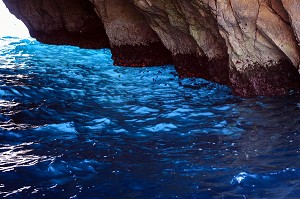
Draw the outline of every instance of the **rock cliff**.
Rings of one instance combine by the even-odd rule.
[[[130,66],[161,65],[173,63],[180,77],[199,77],[232,86],[234,93],[243,96],[250,96],[265,95],[270,96],[287,94],[291,89],[300,90],[300,82],[299,68],[300,60],[300,19],[299,15],[300,5],[296,0],[157,0],[24,0],[4,0],[10,11],[25,23],[33,37],[42,42],[56,44],[69,44],[87,48],[100,48],[111,47],[115,65]]]

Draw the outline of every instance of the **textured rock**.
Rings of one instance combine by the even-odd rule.
[[[159,65],[170,64],[172,61],[169,51],[167,51],[156,34],[151,28],[144,17],[140,13],[130,1],[126,0],[90,0],[94,5],[97,13],[104,23],[105,29],[110,41],[113,58],[116,65],[131,66]]]
[[[4,2],[11,12],[18,18],[23,21],[28,28],[31,36],[42,42],[50,44],[65,44],[74,45],[86,48],[104,48],[109,47],[109,41],[106,34],[101,20],[93,10],[93,6],[88,1],[84,0],[21,0],[23,1],[15,0],[4,0]]]
[[[180,77],[200,77],[224,84],[231,85],[235,93],[242,96],[273,95],[287,94],[292,89],[300,90],[300,77],[299,73],[300,55],[300,19],[299,15],[300,5],[297,0],[158,0],[76,0],[72,1],[64,0],[25,0],[21,1],[13,0],[4,0],[11,12],[21,19],[29,29],[31,34],[39,40],[48,43],[66,43],[88,47],[105,47],[110,44],[115,64],[128,66],[160,65],[172,62],[171,55]]]
[[[194,1],[158,0],[135,0],[135,5],[141,9],[148,20],[151,26],[156,32],[164,44],[172,53],[177,71],[181,77],[200,77],[225,84],[229,84],[229,77],[228,56],[225,42],[219,33],[216,19],[211,16],[211,12],[206,7],[196,6]]]
[[[215,14],[217,18],[220,27],[219,30],[227,45],[230,58],[230,65],[231,83],[236,93],[243,96],[265,95],[286,94],[290,88],[299,86],[299,78],[290,78],[290,76],[298,77],[297,70],[299,63],[299,49],[293,31],[287,22],[280,15],[276,14],[278,9],[274,10],[271,1],[243,0],[217,1]],[[246,81],[240,81],[237,76],[241,77]],[[281,70],[284,70],[288,75],[283,75]],[[279,85],[275,80],[285,83]],[[263,84],[267,86],[260,86]]]
[[[298,0],[281,0],[285,9],[286,9],[289,18],[293,28],[298,40],[299,43],[300,41],[300,17],[299,13],[300,9],[300,4]]]
[[[280,1],[272,0],[219,0],[215,1],[203,0],[192,0],[188,1],[170,0],[166,1],[156,0],[135,0],[136,5],[143,10],[153,28],[158,34],[163,42],[172,52],[176,56],[176,50],[182,46],[182,37],[184,42],[184,54],[196,54],[193,59],[189,58],[179,63],[180,67],[184,67],[184,63],[189,63],[193,69],[199,68],[205,78],[214,80],[206,70],[211,71],[214,78],[225,73],[224,67],[214,65],[217,69],[207,70],[213,67],[203,58],[203,54],[209,59],[217,60],[221,57],[226,60],[226,54],[223,47],[226,44],[229,57],[229,72],[231,84],[237,94],[244,96],[266,95],[287,94],[290,88],[296,88],[300,86],[299,75],[297,72],[299,65],[299,55],[300,53],[294,33],[289,23],[288,14]],[[187,60],[196,60],[196,57],[201,57],[197,67],[195,61],[191,64]],[[285,83],[278,85],[277,81]],[[174,36],[177,39],[173,39],[170,35]],[[221,73],[215,73],[223,69]],[[194,40],[197,44],[195,48]],[[223,62],[217,61],[217,63],[225,63]]]

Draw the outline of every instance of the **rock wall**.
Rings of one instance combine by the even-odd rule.
[[[5,0],[4,2],[9,9],[11,13],[24,22],[24,23],[28,28],[31,36],[44,43],[51,44],[66,44],[79,46],[85,48],[105,48],[109,47],[109,41],[102,22],[93,10],[93,5],[89,2],[85,0],[20,0]]]
[[[142,10],[152,28],[158,35],[164,44],[172,53],[175,65],[180,77],[200,77],[220,83],[229,85],[229,73],[227,48],[225,42],[219,33],[216,19],[213,16],[208,8],[195,6],[193,1],[159,0],[143,1],[145,0],[135,0],[134,2],[137,7]]]
[[[244,0],[240,1],[236,0],[230,1],[218,1],[216,4],[216,9],[215,13],[220,27],[219,30],[227,45],[230,59],[230,80],[235,91],[239,94],[244,96],[261,95],[267,95],[286,94],[290,88],[299,86],[299,74],[297,73],[300,52],[292,29],[281,14],[276,11],[273,7],[272,1],[258,0]]]
[[[299,68],[300,60],[300,49],[299,45],[300,33],[300,3],[296,0],[147,0],[32,0],[4,0],[10,11],[23,21],[29,29],[32,36],[45,43],[64,44],[69,44],[92,48],[111,47],[114,61],[116,65],[131,66],[160,65],[174,63],[180,77],[200,77],[220,83],[232,86],[234,93],[243,96],[250,96],[265,95],[270,96],[287,94],[291,89],[300,90],[300,82]]]
[[[300,40],[300,14],[299,16],[300,5],[299,1],[295,0],[282,0],[283,5],[287,12],[287,14],[290,20],[291,24],[292,27],[299,43]]]
[[[172,63],[170,52],[164,47],[156,34],[151,28],[144,17],[136,8],[133,4],[128,1],[120,0],[90,0],[93,4],[98,15],[102,19],[107,34],[109,38],[114,62],[116,65],[129,66],[161,65]]]

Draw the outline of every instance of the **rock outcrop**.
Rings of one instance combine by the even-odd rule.
[[[298,13],[300,9],[299,2],[291,0],[166,0],[46,0],[4,0],[10,11],[23,21],[28,28],[32,36],[45,43],[68,44],[91,48],[101,48],[110,46],[114,60],[116,65],[131,66],[159,65],[173,63],[180,77],[199,77],[232,86],[234,93],[243,96],[250,96],[265,95],[270,96],[287,94],[291,89],[300,90],[300,82],[299,68],[300,62],[300,18]]]
[[[286,10],[292,26],[295,34],[297,38],[298,42],[300,42],[300,15],[298,13],[300,9],[300,5],[299,1],[291,0],[282,0],[283,5]]]
[[[230,84],[229,79],[229,73],[227,48],[224,40],[219,33],[216,19],[210,15],[212,15],[209,9],[203,7],[201,8],[193,4],[193,1],[155,0],[148,1],[136,0],[134,2],[136,6],[142,10],[152,28],[158,35],[161,39],[163,43],[171,52],[173,56],[175,66],[178,72],[180,77],[200,77],[220,83],[225,84]]]
[[[28,28],[31,36],[44,43],[51,44],[61,44],[74,45],[86,48],[105,48],[109,47],[109,41],[102,22],[94,11],[94,7],[89,1],[85,0],[21,0],[23,1],[15,0],[5,0],[4,2],[12,14],[13,14],[25,24]]]
[[[136,8],[133,4],[127,1],[117,0],[90,0],[93,4],[98,15],[102,20],[109,39],[114,62],[116,65],[129,66],[161,65],[172,63],[170,52],[163,46],[159,38],[151,28],[144,17]]]
[[[215,8],[215,15],[220,26],[219,30],[227,45],[230,59],[230,79],[235,92],[243,96],[262,95],[267,95],[286,94],[290,88],[299,87],[299,75],[297,71],[299,63],[299,58],[300,52],[293,31],[285,17],[284,11],[278,12],[277,7],[282,7],[280,1],[250,0],[244,0],[240,1],[234,0],[232,1],[217,1]]]

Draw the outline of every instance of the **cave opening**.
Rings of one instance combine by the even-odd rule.
[[[269,23],[274,13],[267,3],[259,7],[252,6],[250,1],[214,1],[196,0],[190,1],[144,0],[2,0],[9,9],[0,3],[0,113],[0,198],[163,198],[300,198],[300,96],[297,90],[290,90],[291,86],[300,85],[300,77],[293,64],[285,53],[295,47],[295,63],[300,55],[291,27],[286,32],[285,23],[275,15],[277,23]],[[137,2],[146,9],[132,7],[126,2]],[[32,37],[28,37],[28,30],[9,11],[24,21]],[[269,93],[275,95],[286,92],[286,96],[260,96]],[[260,15],[266,18],[258,24]],[[143,15],[135,16],[140,9]],[[245,21],[249,24],[243,30]],[[223,16],[215,16],[216,11]],[[278,36],[274,40],[269,35]]]
[[[27,28],[21,20],[17,19],[14,15],[10,13],[8,9],[2,0],[0,0],[0,35],[1,37],[8,36],[18,37],[23,38],[30,37],[29,32]]]

